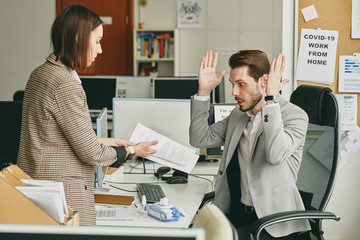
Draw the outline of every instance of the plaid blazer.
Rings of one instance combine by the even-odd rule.
[[[50,54],[45,63],[34,70],[29,79],[26,86],[23,105],[21,136],[17,164],[22,169],[34,179],[42,179],[63,182],[68,206],[79,213],[81,225],[92,225],[96,224],[94,201],[94,166],[109,166],[117,160],[117,155],[114,148],[100,144],[93,128],[87,104],[86,96],[81,84],[73,77],[70,69],[57,60],[55,54]]]

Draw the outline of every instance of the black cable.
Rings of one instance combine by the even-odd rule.
[[[205,180],[209,181],[211,184],[213,191],[214,189],[214,185],[213,181],[212,181],[208,179],[207,178],[192,174],[189,174],[189,176],[191,176]]]
[[[120,190],[127,192],[138,192],[138,190],[129,190],[117,187],[110,184],[108,184],[110,187]]]
[[[145,159],[143,157],[142,160],[143,164],[144,174],[146,174],[146,172]]]
[[[131,166],[133,165],[129,165],[131,169],[126,173],[130,174],[131,173],[133,169],[143,169],[141,168],[135,168],[143,162],[138,161],[140,162],[136,163],[133,163],[136,165]],[[152,168],[154,174],[156,171],[155,167],[155,163],[153,161],[152,164]],[[150,170],[151,170],[151,169],[147,169]]]
[[[136,165],[132,166],[130,165],[131,168],[128,173],[132,173],[130,172],[139,165],[142,163],[137,163]]]

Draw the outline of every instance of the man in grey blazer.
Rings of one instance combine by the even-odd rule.
[[[192,97],[191,105],[190,143],[195,147],[215,147],[224,146],[224,151],[216,179],[214,204],[218,206],[228,217],[238,230],[242,239],[249,239],[249,226],[257,219],[274,213],[295,210],[303,210],[304,206],[296,185],[297,176],[301,161],[308,121],[307,115],[303,110],[287,101],[278,93],[289,80],[280,81],[285,65],[285,56],[280,52],[270,65],[266,54],[258,50],[244,50],[233,54],[229,59],[230,71],[229,80],[233,86],[232,93],[238,105],[227,118],[211,125],[208,124],[208,113],[210,106],[210,92],[220,83],[225,71],[221,71],[216,77],[217,53],[207,52],[201,61],[199,72],[199,86],[198,93]],[[291,222],[281,223],[267,228],[264,234],[265,239],[275,239],[281,237],[281,239],[306,239],[307,234],[298,234],[311,229],[307,220],[298,220]]]

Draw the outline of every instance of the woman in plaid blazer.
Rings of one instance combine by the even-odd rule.
[[[18,159],[18,166],[35,179],[42,179],[63,182],[68,206],[79,212],[81,225],[92,225],[96,223],[94,203],[94,191],[93,187],[94,171],[94,166],[106,166],[119,167],[124,163],[130,152],[135,152],[136,156],[147,157],[156,152],[149,147],[157,142],[147,142],[134,144],[125,139],[116,138],[97,138],[92,126],[85,93],[78,76],[76,70],[82,71],[91,66],[97,55],[102,53],[100,42],[103,35],[102,20],[94,13],[82,5],[71,4],[63,9],[54,21],[51,32],[52,43],[54,52],[46,58],[46,62],[33,71],[27,83],[24,96],[21,135]]]

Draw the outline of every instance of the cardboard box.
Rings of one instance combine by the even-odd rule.
[[[0,223],[33,224],[61,225],[72,226],[79,226],[79,216],[78,212],[71,210],[73,209],[68,208],[69,214],[69,218],[65,218],[65,223],[61,224],[51,217],[33,202],[29,199],[26,196],[16,189],[16,186],[26,186],[20,179],[31,179],[31,177],[29,176],[16,165],[11,165],[1,170],[0,175]]]

